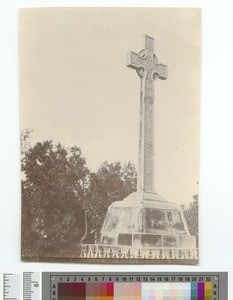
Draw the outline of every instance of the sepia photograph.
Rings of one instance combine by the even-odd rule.
[[[20,41],[21,195],[22,206],[21,227],[21,261],[139,264],[174,264],[195,265],[199,263],[198,215],[199,146],[201,51],[201,10],[197,8],[25,8],[20,10]]]

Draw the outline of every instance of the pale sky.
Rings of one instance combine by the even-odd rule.
[[[142,37],[145,33],[155,38],[155,53],[160,62],[168,66],[168,79],[164,81],[157,80],[155,84],[156,127],[156,163],[155,167],[156,181],[156,191],[166,199],[180,204],[190,202],[198,189],[197,185],[199,170],[199,125],[200,79],[200,46],[201,34],[200,9],[111,8],[70,8],[50,9],[21,9],[20,50],[21,113],[21,130],[28,128],[34,130],[32,143],[49,139],[67,146],[77,145],[81,148],[89,168],[95,171],[105,159],[111,162],[119,161],[123,163],[130,161],[137,163],[138,159],[140,81],[135,71],[126,67],[126,53],[130,50],[137,52],[143,49]]]

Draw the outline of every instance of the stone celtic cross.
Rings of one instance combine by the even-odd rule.
[[[131,51],[127,52],[127,66],[136,70],[141,79],[140,100],[140,125],[139,148],[139,162],[138,169],[137,192],[142,192],[155,193],[155,160],[154,156],[155,146],[155,139],[154,124],[155,120],[154,89],[154,81],[158,78],[163,80],[167,79],[167,66],[159,63],[157,58],[154,53],[154,39],[147,35],[144,36],[145,44],[145,49],[141,50],[139,54]]]

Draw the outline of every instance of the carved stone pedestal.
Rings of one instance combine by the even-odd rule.
[[[187,224],[182,211],[180,207],[174,203],[169,202],[162,198],[159,194],[152,193],[134,192],[122,201],[116,201],[109,206],[102,229],[99,243],[107,245],[129,246],[133,248],[196,248],[196,237],[191,236],[188,229]]]

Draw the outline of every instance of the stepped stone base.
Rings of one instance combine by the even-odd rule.
[[[183,248],[196,249],[196,237],[190,235],[187,224],[182,211],[181,207],[174,203],[166,201],[163,197],[156,193],[134,192],[127,197],[122,201],[116,201],[109,206],[101,232],[99,239],[95,242],[98,244],[116,246],[129,246],[133,251],[133,248],[146,248],[179,249]]]

